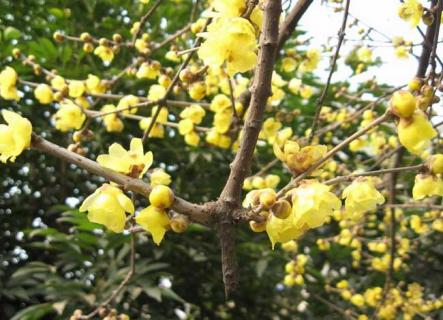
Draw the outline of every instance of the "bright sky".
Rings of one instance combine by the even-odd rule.
[[[385,64],[379,68],[374,67],[364,74],[357,76],[355,80],[359,81],[376,76],[377,80],[394,86],[405,84],[414,76],[417,66],[417,61],[415,57],[411,56],[407,59],[397,59],[394,54],[394,49],[391,44],[385,43],[388,39],[397,36],[403,36],[404,38],[418,44],[422,42],[422,38],[416,29],[410,27],[408,23],[400,19],[397,15],[397,9],[400,3],[398,0],[351,0],[350,7],[350,16],[347,22],[352,22],[356,16],[362,22],[361,26],[366,28],[370,26],[377,30],[382,31],[387,37],[379,34],[375,31],[371,32],[371,36],[378,42],[365,41],[364,44],[381,46],[373,50],[373,57],[381,57]],[[311,42],[313,47],[319,47],[328,42],[328,38],[333,37],[334,41],[332,44],[336,43],[337,39],[337,34],[342,21],[343,12],[334,13],[332,9],[324,4],[322,5],[320,0],[314,0],[314,2],[300,22],[301,27],[314,37]],[[349,77],[350,73],[349,68],[343,68],[333,75],[335,80],[343,80]],[[357,32],[359,28],[354,27],[350,30],[346,30],[346,39],[359,39]],[[359,42],[353,42],[349,41],[342,48],[342,58]],[[323,59],[323,69],[328,69],[329,59]],[[414,47],[414,53],[419,55],[421,51],[421,46]],[[426,27],[422,22],[420,25],[423,31]]]

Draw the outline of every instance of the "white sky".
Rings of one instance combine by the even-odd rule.
[[[397,11],[400,1],[396,0],[351,0],[350,7],[350,16],[347,22],[352,22],[354,16],[364,23],[384,33],[390,38],[397,36],[403,36],[405,40],[409,40],[418,43],[422,43],[422,37],[415,28],[411,28],[408,23],[400,19],[397,15]],[[381,67],[373,67],[363,74],[355,77],[357,81],[370,78],[375,75],[379,83],[386,83],[395,86],[405,84],[415,75],[417,64],[416,58],[411,55],[408,59],[398,59],[394,54],[394,48],[388,43],[365,41],[363,44],[383,46],[373,50],[373,57],[381,57],[384,63]],[[332,44],[336,43],[337,34],[342,21],[343,11],[334,13],[332,8],[321,4],[321,0],[315,0],[300,22],[300,27],[314,37],[311,41],[313,47],[319,47],[328,42],[328,38],[334,37]],[[351,73],[348,67],[343,67],[334,74],[334,80],[343,80],[349,77]],[[357,32],[359,28],[354,27],[347,30],[345,39],[359,39]],[[348,42],[341,48],[342,58],[359,42]],[[374,31],[370,34],[376,41],[387,41],[387,39]],[[323,59],[321,69],[328,69],[329,59]],[[418,46],[413,48],[415,54],[419,55],[422,47]],[[420,27],[425,30],[425,25],[421,22]],[[343,65],[343,60],[339,61],[339,65]],[[366,25],[360,25],[366,29]],[[441,47],[438,52],[442,53]],[[422,1],[425,5],[428,3]]]

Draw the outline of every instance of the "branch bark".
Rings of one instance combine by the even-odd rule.
[[[311,4],[312,4],[313,0],[299,0],[295,5],[286,18],[282,24],[280,30],[281,30],[278,37],[278,42],[277,46],[278,50],[281,50],[286,42],[290,37],[295,29],[299,21]]]
[[[251,165],[254,152],[258,137],[262,124],[265,107],[268,99],[271,95],[271,85],[272,75],[276,54],[279,24],[279,19],[281,12],[281,0],[267,1],[264,15],[263,30],[260,40],[259,60],[255,72],[254,82],[251,88],[251,101],[249,107],[249,114],[244,126],[243,134],[238,151],[232,164],[230,174],[223,190],[220,196],[219,202],[221,205],[219,228],[222,257],[223,280],[225,285],[225,292],[227,296],[237,287],[237,274],[235,262],[235,233],[232,215],[232,211],[240,206],[242,186],[244,180],[249,172]]]
[[[103,167],[96,162],[52,143],[33,133],[31,147],[36,150],[46,153],[76,165],[86,170],[90,173],[103,177],[108,180],[123,186],[127,190],[132,191],[146,197],[148,196],[152,189],[150,185],[144,182],[140,179],[132,178]],[[212,224],[212,215],[209,205],[200,205],[191,203],[177,196],[175,196],[174,202],[171,208],[172,209],[182,214],[186,215],[193,221],[201,224],[208,225]]]
[[[431,25],[427,27],[426,34],[424,38],[422,52],[419,61],[418,69],[416,75],[417,77],[421,78],[425,78],[427,69],[430,63],[430,59],[431,53],[435,44],[434,43],[435,34],[437,29],[437,24],[440,19],[434,19],[434,21]],[[438,0],[432,0],[431,7],[433,7],[437,4]],[[440,13],[441,15],[441,10]]]

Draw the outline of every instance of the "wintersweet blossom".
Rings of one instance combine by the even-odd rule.
[[[1,113],[7,124],[0,124],[0,161],[5,163],[9,160],[14,163],[16,157],[22,153],[24,149],[30,146],[32,129],[32,126],[29,120],[12,111],[2,110]]]

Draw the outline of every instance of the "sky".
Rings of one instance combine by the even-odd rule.
[[[370,33],[376,42],[365,41],[364,44],[379,46],[373,50],[373,57],[381,57],[384,63],[381,67],[373,67],[363,74],[356,77],[356,81],[367,79],[375,76],[379,82],[395,86],[405,84],[414,76],[417,66],[417,59],[411,55],[408,59],[398,59],[394,54],[394,47],[385,41],[399,35],[417,44],[422,43],[422,37],[415,28],[411,28],[408,23],[400,19],[396,13],[400,2],[399,0],[351,0],[348,22],[352,22],[356,17],[362,22],[361,26],[366,29],[370,26],[383,32],[384,36],[374,31]],[[333,37],[335,44],[337,40],[337,34],[342,21],[343,12],[336,12],[319,0],[315,0],[300,22],[300,27],[304,30],[309,30],[309,34],[313,36],[311,43],[312,47],[319,47]],[[349,68],[343,68],[334,74],[334,80],[344,80],[351,74]],[[359,28],[354,27],[347,30],[345,39],[359,39],[357,32]],[[343,57],[359,42],[347,41],[342,48]],[[323,59],[321,67],[328,70],[329,59]],[[422,47],[418,46],[413,49],[415,54],[419,55]],[[425,30],[425,25],[421,22],[420,27]],[[428,2],[421,1],[425,6]]]

